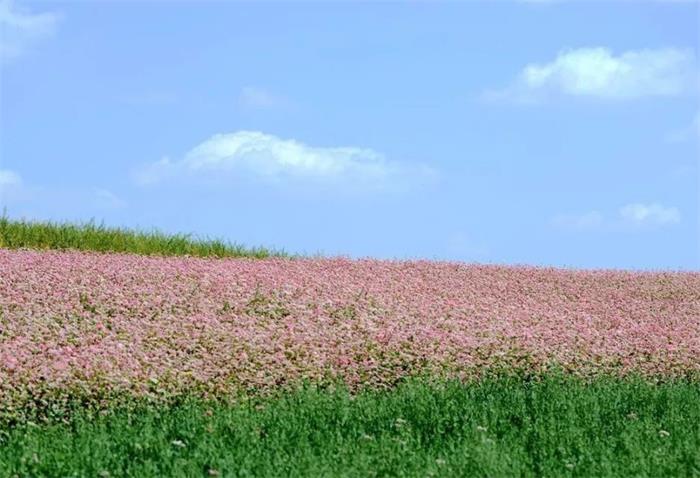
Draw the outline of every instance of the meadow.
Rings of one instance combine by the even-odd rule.
[[[700,476],[700,273],[562,270],[551,268],[490,266],[447,262],[358,260],[337,258],[269,257],[256,249],[211,247],[221,241],[200,242],[99,227],[14,222],[4,218],[0,232],[0,475],[10,476]]]
[[[131,253],[144,255],[214,257],[251,257],[262,258],[274,256],[284,256],[285,252],[259,247],[249,247],[216,239],[199,238],[189,234],[167,234],[157,230],[143,231],[112,227],[92,221],[83,223],[71,223],[43,222],[23,220],[15,220],[3,215],[0,219],[0,248],[14,249],[29,248],[44,250],[50,249],[59,250],[81,250],[101,252]]]

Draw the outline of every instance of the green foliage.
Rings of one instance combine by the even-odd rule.
[[[0,220],[0,248],[17,249],[21,248],[44,249],[77,250],[141,254],[145,255],[215,257],[241,257],[264,258],[274,256],[286,256],[285,252],[259,248],[249,248],[238,244],[208,239],[197,239],[185,234],[170,235],[157,231],[145,232],[119,228],[113,228],[93,222],[78,224],[13,220],[1,215]]]
[[[139,406],[114,408],[103,414],[78,413],[66,422],[47,425],[25,425],[10,430],[0,447],[0,476],[348,476],[555,476],[699,476],[700,466],[700,383],[684,381],[656,384],[634,379],[598,379],[588,383],[576,379],[553,376],[538,380],[495,378],[470,383],[414,381],[389,391],[367,391],[353,397],[343,389],[323,390],[309,388],[272,397],[253,399],[232,406],[191,400],[167,407]]]

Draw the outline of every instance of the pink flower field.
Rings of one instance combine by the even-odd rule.
[[[86,253],[0,250],[0,401],[6,406],[19,406],[30,398],[52,393],[102,397],[114,394],[142,397],[188,393],[204,396],[232,396],[240,392],[264,391],[308,381],[314,383],[344,382],[350,386],[387,386],[404,377],[415,375],[468,378],[489,372],[541,373],[554,368],[579,375],[638,374],[656,378],[700,375],[700,273],[642,273],[611,271],[577,271],[537,268],[469,265],[457,263],[330,259],[269,259],[265,260],[165,258]]]

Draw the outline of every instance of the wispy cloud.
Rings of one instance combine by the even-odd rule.
[[[0,210],[1,210],[10,205],[9,204],[26,198],[30,193],[24,183],[20,175],[12,170],[6,169],[0,169]]]
[[[103,208],[108,209],[121,209],[127,206],[126,202],[121,198],[112,192],[106,189],[100,188],[95,188],[94,193],[97,205]]]
[[[347,147],[316,147],[291,139],[282,139],[276,136],[254,131],[239,131],[234,133],[216,134],[190,150],[181,160],[175,161],[165,158],[145,166],[136,172],[135,180],[142,185],[152,184],[173,176],[184,177],[211,175],[241,174],[276,183],[298,179],[320,182],[335,182],[347,185],[359,185],[390,186],[410,179],[433,176],[434,172],[428,167],[420,165],[410,165],[388,160],[384,155],[369,148]]]
[[[91,187],[66,187],[56,184],[43,185],[24,181],[15,173],[0,169],[0,212],[4,208],[8,208],[13,215],[20,213],[24,215],[46,217],[62,217],[66,214],[74,218],[97,217],[115,217],[129,210],[127,201],[108,189]]]
[[[563,95],[582,97],[591,97],[612,100],[626,100],[650,96],[665,97],[681,95],[691,90],[696,84],[698,77],[696,61],[691,51],[673,48],[632,50],[616,55],[608,48],[599,47],[564,50],[550,63],[533,63],[525,66],[510,86],[499,90],[491,90],[484,93],[484,99],[532,103],[554,96]]]
[[[626,221],[638,225],[662,225],[675,224],[681,222],[681,215],[678,209],[674,207],[666,207],[656,203],[649,204],[633,203],[622,207],[619,211],[620,216]]]
[[[32,45],[39,40],[53,34],[61,17],[56,13],[51,12],[33,13],[25,9],[18,8],[12,0],[0,0],[0,62],[5,63],[20,57]]]
[[[16,187],[21,185],[22,181],[20,175],[10,170],[4,169],[0,169],[0,192],[4,191],[12,187]]]
[[[620,207],[615,214],[606,219],[604,214],[595,210],[580,214],[559,214],[552,218],[552,223],[555,227],[572,230],[597,230],[603,228],[609,228],[616,229],[626,226],[666,226],[676,224],[681,221],[681,213],[677,208],[664,206],[657,203],[646,204],[642,203],[632,203]]]

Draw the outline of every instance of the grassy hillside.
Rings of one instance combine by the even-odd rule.
[[[108,227],[104,225],[91,222],[79,224],[14,220],[0,216],[0,248],[17,249],[21,248],[66,250],[67,249],[103,252],[133,253],[147,255],[213,257],[244,257],[263,258],[273,256],[284,256],[284,252],[258,247],[248,247],[219,240],[198,239],[186,234],[166,234],[155,230],[150,232]]]

